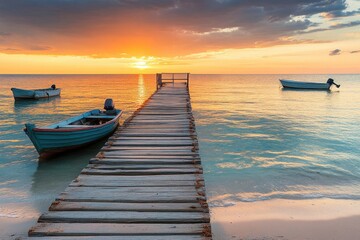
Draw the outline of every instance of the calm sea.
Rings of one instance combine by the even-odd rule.
[[[336,82],[341,84],[340,90],[335,88],[331,92],[323,91],[294,91],[284,90],[279,87],[278,79],[282,78],[324,82],[330,76],[324,75],[191,75],[190,85],[193,110],[195,117],[210,206],[213,208],[230,206],[242,201],[248,202],[275,199],[297,199],[324,198],[360,200],[360,75],[332,75]],[[94,108],[102,108],[105,98],[113,98],[117,108],[125,110],[124,119],[155,91],[155,75],[0,75],[0,237],[8,237],[12,234],[25,236],[28,228],[35,223],[39,215],[46,210],[55,197],[76,177],[91,157],[97,153],[104,142],[100,142],[84,149],[62,155],[50,161],[39,163],[37,153],[30,141],[22,130],[25,123],[32,122],[40,126],[52,123]],[[50,86],[54,83],[62,89],[61,97],[48,100],[14,102],[10,87],[27,88],[42,88]]]

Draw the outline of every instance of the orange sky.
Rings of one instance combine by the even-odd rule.
[[[0,73],[144,73],[167,72],[220,73],[359,73],[360,45],[359,16],[360,2],[355,0],[341,1],[335,0],[305,1],[285,0],[264,2],[260,1],[170,1],[141,0],[135,1],[67,1],[55,0],[47,2],[36,0],[19,1],[0,2]]]

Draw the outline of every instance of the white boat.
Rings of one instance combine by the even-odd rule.
[[[107,99],[105,102],[105,112],[98,109],[92,110],[68,119],[45,127],[37,127],[33,124],[27,123],[24,130],[25,132],[33,143],[41,158],[46,158],[55,154],[83,146],[98,140],[107,136],[115,130],[119,123],[119,119],[122,114],[122,110],[115,109],[112,99]]]
[[[11,88],[11,90],[15,99],[34,99],[47,98],[51,97],[58,96],[60,95],[61,89],[55,87],[57,86],[53,85],[49,88],[43,89],[33,89],[29,90],[16,88]]]
[[[304,82],[291,80],[279,79],[279,80],[284,88],[301,89],[305,89],[324,90],[329,90],[332,85],[334,85],[338,88],[341,86],[337,84],[335,84],[333,79],[329,78],[327,82],[325,83],[308,82]]]

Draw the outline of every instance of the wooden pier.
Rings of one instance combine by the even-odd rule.
[[[164,240],[168,239],[175,240],[206,240],[211,239],[211,232],[209,211],[206,199],[204,182],[193,115],[191,107],[188,85],[190,74],[186,74],[187,82],[175,82],[176,78],[172,75],[172,82],[162,81],[163,74],[158,74],[156,78],[158,89],[108,140],[96,157],[91,160],[81,173],[50,206],[49,211],[40,216],[37,224],[29,230],[29,238],[36,239],[90,239]]]

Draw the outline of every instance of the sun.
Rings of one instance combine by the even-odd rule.
[[[134,63],[135,66],[134,67],[138,69],[145,69],[149,67],[150,66],[148,66],[146,61],[138,61]]]

